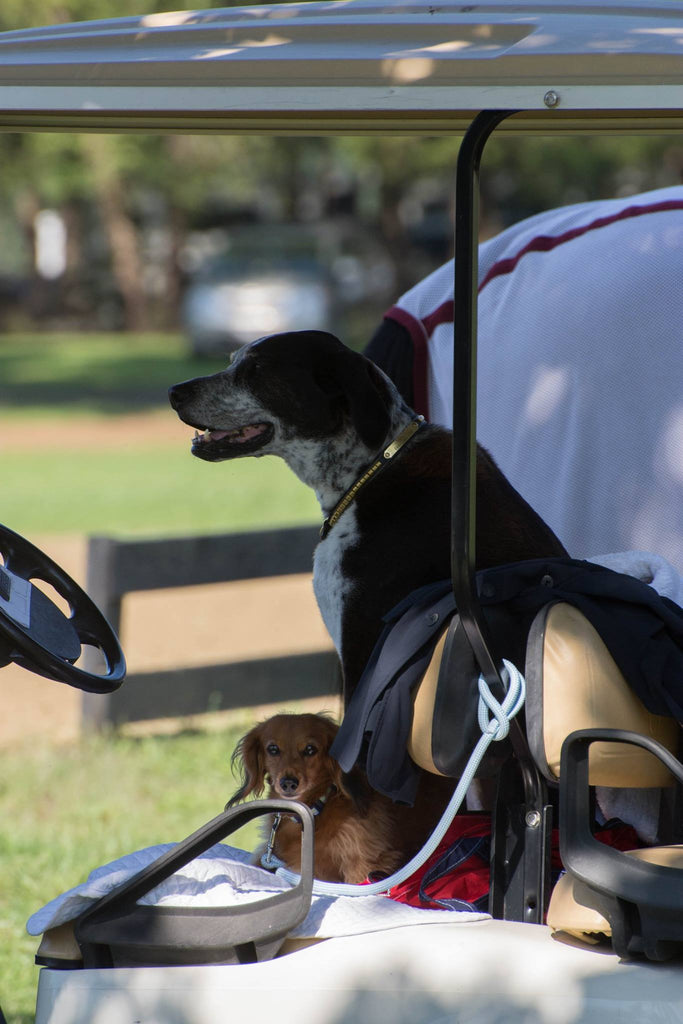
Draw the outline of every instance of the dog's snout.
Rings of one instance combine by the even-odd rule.
[[[182,421],[188,425],[201,429],[206,427],[208,423],[200,421],[201,414],[196,412],[198,401],[201,397],[203,378],[194,378],[172,385],[168,390],[169,403]]]
[[[173,409],[178,411],[183,402],[186,401],[191,390],[192,381],[188,381],[173,385],[168,390],[168,395],[170,403]]]
[[[279,781],[279,788],[284,795],[293,795],[299,787],[299,780],[293,776],[282,776]]]

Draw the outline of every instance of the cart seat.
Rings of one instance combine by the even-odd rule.
[[[501,772],[493,820],[490,910],[496,917],[542,921],[551,890],[549,856],[553,803],[559,804],[560,848],[565,872],[552,892],[546,920],[552,929],[595,942],[595,935],[610,935],[613,946],[622,958],[642,954],[651,959],[665,959],[683,944],[683,852],[680,817],[683,766],[676,758],[682,733],[675,719],[650,713],[632,690],[594,626],[575,606],[562,601],[549,602],[535,615],[527,638],[525,672],[527,687],[524,739],[521,728],[514,742],[514,753]],[[449,663],[449,650],[459,650],[457,638],[463,627],[455,619],[442,636],[415,698],[409,750],[417,765],[432,772],[451,774],[443,757],[444,707],[453,707],[453,679],[471,695],[472,679],[457,679],[463,656]],[[666,844],[624,853],[607,847],[593,838],[596,787],[654,791],[657,841]]]
[[[665,845],[623,852],[607,848],[591,836],[593,787],[659,790],[658,834],[664,841],[678,838],[680,801],[675,785],[683,780],[676,757],[681,733],[674,719],[651,714],[631,690],[595,628],[571,605],[557,602],[539,612],[529,635],[527,659],[527,735],[532,756],[547,780],[559,783],[561,853],[566,871],[553,890],[547,917],[551,929],[589,938],[600,932],[611,937],[617,952],[624,957],[644,952],[652,960],[671,955],[677,942],[683,943],[683,845]],[[580,780],[574,760],[582,736],[586,760],[584,775]],[[669,921],[672,904],[678,907]]]

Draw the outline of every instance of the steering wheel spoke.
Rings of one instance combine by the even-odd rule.
[[[125,660],[117,637],[98,608],[81,588],[49,557],[16,533],[0,524],[0,666],[12,661],[43,676],[63,682],[89,692],[108,693],[118,688],[123,681],[126,671]],[[101,651],[106,670],[101,673],[77,667],[85,646]],[[54,596],[66,604],[66,609],[60,607]]]

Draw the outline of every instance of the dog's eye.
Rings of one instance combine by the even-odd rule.
[[[238,383],[243,384],[252,378],[257,366],[257,362],[255,356],[250,353],[245,353],[239,349],[235,354],[234,361],[231,361],[231,371],[234,383]]]
[[[280,754],[280,749],[275,743],[271,743],[267,745],[266,750],[267,753],[272,756],[276,756]]]
[[[317,752],[317,747],[312,744],[308,744],[303,751],[303,756],[308,757],[315,755]]]

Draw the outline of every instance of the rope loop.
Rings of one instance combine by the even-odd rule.
[[[507,689],[502,704],[494,697],[483,675],[479,675],[478,686],[479,692],[478,721],[482,734],[491,736],[491,740],[495,742],[505,739],[509,733],[510,721],[520,709],[525,700],[525,682],[524,678],[515,665],[504,659],[503,682],[507,682]],[[489,711],[493,718],[489,717]]]
[[[313,894],[318,895],[366,897],[385,893],[393,887],[402,883],[423,865],[444,837],[453,819],[458,812],[481,761],[491,742],[504,739],[509,730],[509,721],[520,711],[525,699],[525,679],[513,664],[504,659],[503,683],[507,683],[506,694],[501,704],[494,698],[482,675],[479,679],[478,721],[482,733],[456,786],[450,801],[427,843],[409,862],[389,877],[378,882],[362,885],[314,881]],[[294,885],[299,881],[299,876],[283,867],[279,867],[277,874]],[[493,719],[489,719],[488,711],[493,715]]]

